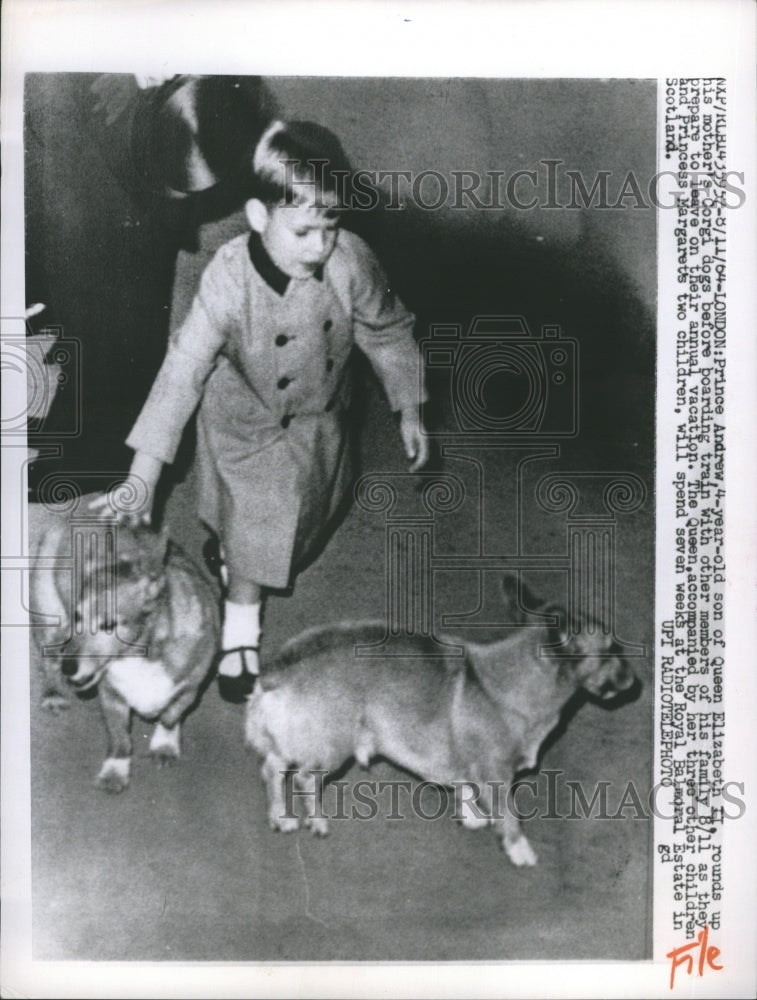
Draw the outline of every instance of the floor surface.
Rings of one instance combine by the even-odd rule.
[[[599,959],[640,959],[649,955],[651,824],[630,807],[618,819],[542,817],[524,823],[540,862],[533,870],[510,865],[491,830],[466,832],[446,814],[434,822],[412,816],[390,821],[384,808],[376,819],[334,821],[330,837],[316,840],[305,830],[286,835],[269,830],[257,761],[242,745],[243,708],[222,703],[213,685],[185,724],[183,758],[177,766],[159,769],[147,755],[150,725],[135,720],[136,757],[131,787],[112,797],[92,786],[105,752],[105,733],[96,701],[77,701],[58,718],[32,706],[33,878],[33,952],[36,959],[249,961]],[[546,514],[533,503],[535,482],[548,471],[632,471],[646,484],[649,495],[639,511],[616,515],[617,635],[652,648],[654,527],[649,450],[627,437],[610,448],[582,439],[523,467],[522,494],[527,505],[520,534],[523,552],[560,553],[565,551],[565,514]],[[644,799],[650,784],[653,731],[652,660],[633,661],[644,686],[639,699],[614,711],[587,703],[544,754],[536,780],[535,803],[548,813],[548,781],[556,788],[557,813],[568,814],[568,781],[581,782],[589,798],[599,782],[608,782],[608,812],[615,813],[629,781]],[[264,659],[301,628],[322,622],[383,615],[385,584],[385,517],[353,506],[319,558],[300,576],[292,594],[271,597],[267,608]],[[516,463],[512,453],[479,448],[476,465],[451,453],[444,464],[466,484],[466,500],[456,513],[435,516],[436,553],[471,553],[481,537],[488,552],[514,551]],[[383,401],[375,390],[368,393],[362,449],[365,467],[393,475],[406,468]],[[478,573],[435,573],[434,616],[474,611],[480,596]],[[197,557],[203,538],[193,516],[191,475],[174,490],[166,513],[172,533]],[[565,600],[565,576],[557,571],[529,575],[530,586],[546,597]],[[497,622],[499,579],[486,573],[483,619]],[[368,778],[409,778],[386,762],[378,762]],[[589,506],[601,503],[601,488],[587,483],[582,495]],[[483,535],[473,511],[483,497]],[[499,635],[496,628],[475,631],[475,638]],[[434,797],[422,800],[428,814],[436,811]],[[417,504],[419,495],[411,485],[407,503]],[[476,485],[476,469],[484,475],[483,489]],[[347,778],[367,777],[355,767]]]

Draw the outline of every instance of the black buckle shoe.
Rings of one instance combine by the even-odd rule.
[[[226,656],[239,654],[241,658],[243,669],[240,675],[234,676],[218,673],[217,677],[219,693],[222,699],[233,704],[239,704],[244,703],[254,689],[257,678],[257,674],[248,669],[247,660],[247,653],[259,653],[259,646],[241,646],[221,651],[218,655],[216,662],[216,669]]]

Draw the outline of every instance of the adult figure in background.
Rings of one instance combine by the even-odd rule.
[[[46,303],[39,319],[78,346],[75,371],[70,366],[34,442],[41,454],[29,470],[30,496],[47,500],[60,480],[73,481],[84,491],[99,490],[130,467],[131,453],[123,444],[165,355],[175,260],[180,247],[191,248],[198,223],[234,209],[252,151],[273,112],[273,101],[258,77],[207,77],[139,78],[125,74],[28,74],[25,84],[26,301]]]

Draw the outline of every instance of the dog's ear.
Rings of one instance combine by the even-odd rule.
[[[502,588],[505,601],[509,604],[515,604],[518,596],[518,577],[513,573],[507,573],[503,576],[502,583]]]
[[[580,648],[576,634],[570,628],[570,619],[566,607],[553,603],[542,608],[542,614],[553,616],[553,623],[547,626],[549,630],[549,646],[556,651],[559,650],[561,656],[580,656]]]
[[[513,623],[523,623],[526,619],[526,613],[537,610],[541,603],[521,578],[516,573],[506,573],[502,580],[502,588],[505,601],[505,612]]]

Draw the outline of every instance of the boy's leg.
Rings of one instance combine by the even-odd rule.
[[[225,563],[225,554],[218,537],[213,531],[205,542],[202,549],[204,559],[206,567],[213,576],[218,578],[225,594],[229,583],[228,574],[228,570]]]
[[[219,691],[226,700],[240,702],[253,690],[255,678],[259,672],[259,655],[261,608],[261,587],[253,581],[229,575],[227,593],[224,603],[224,616],[221,653],[218,662]]]

